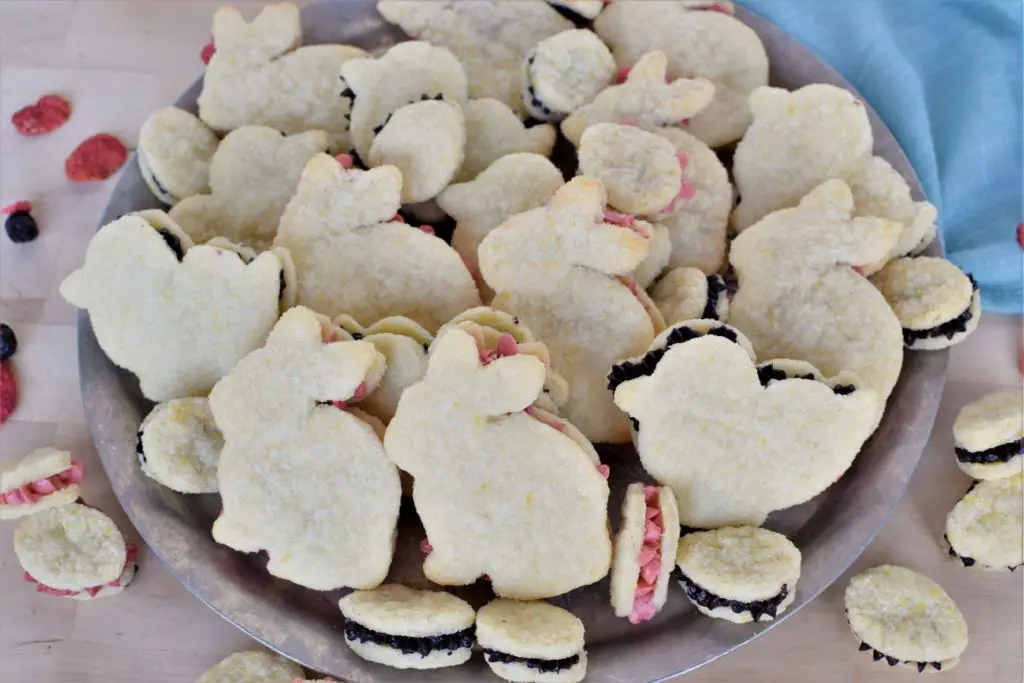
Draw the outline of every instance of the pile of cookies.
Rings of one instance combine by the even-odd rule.
[[[944,348],[970,335],[981,315],[974,280],[943,259],[919,256],[935,236],[936,209],[912,200],[907,182],[873,150],[866,107],[849,92],[823,83],[790,92],[768,86],[768,56],[755,33],[731,15],[731,3],[564,0],[505,2],[379,0],[379,13],[413,38],[372,55],[349,45],[303,46],[298,9],[288,4],[268,6],[250,23],[229,7],[214,15],[214,45],[196,115],[172,107],[151,114],[140,134],[138,165],[153,194],[170,208],[128,214],[101,228],[60,293],[89,314],[97,339],[112,362],[138,376],[143,394],[158,404],[140,425],[137,452],[145,475],[184,494],[220,492],[224,510],[212,527],[214,540],[242,552],[267,552],[269,573],[315,590],[357,589],[341,601],[347,644],[365,659],[403,668],[461,665],[478,642],[495,674],[514,681],[579,681],[587,670],[581,621],[542,601],[610,577],[611,609],[634,624],[653,618],[665,603],[671,574],[701,613],[742,623],[774,619],[794,600],[801,553],[787,538],[760,527],[770,513],[809,501],[843,475],[880,422],[906,351]],[[460,587],[484,579],[499,599],[477,611],[454,596],[387,585],[402,495],[410,495],[425,529],[423,572],[434,585]],[[592,444],[631,442],[652,481],[629,484],[617,536],[608,534],[609,471]],[[557,146],[570,151],[557,167],[550,159]],[[717,152],[735,150],[728,168]]]

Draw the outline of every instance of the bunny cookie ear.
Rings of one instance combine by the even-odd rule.
[[[784,108],[791,93],[785,89],[767,86],[762,86],[753,90],[749,96],[748,100],[752,111],[755,116],[763,116],[772,115],[780,111]]]
[[[230,56],[240,62],[251,61],[268,61],[298,47],[302,41],[302,27],[298,8],[289,2],[266,6],[251,23],[247,23],[237,9],[230,7],[221,8],[215,13],[213,23],[213,34],[217,52]]]
[[[631,83],[660,84],[666,81],[668,62],[667,57],[664,52],[657,50],[646,54],[631,68],[625,81]]]

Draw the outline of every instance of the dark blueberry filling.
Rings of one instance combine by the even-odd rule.
[[[717,303],[720,295],[727,291],[727,286],[723,279],[718,274],[712,274],[707,276],[707,301],[701,316],[701,318],[718,320]]]
[[[523,663],[530,669],[535,669],[540,673],[556,673],[571,668],[579,662],[579,654],[567,658],[552,660],[519,657],[491,649],[484,649],[484,653],[488,662],[497,663]]]
[[[382,123],[378,125],[373,128],[373,133],[376,137],[383,129],[390,121],[394,113],[390,113],[385,119]]]
[[[954,449],[959,461],[964,463],[983,464],[1002,462],[1007,462],[1014,457],[1024,453],[1024,437],[978,452],[973,452],[958,446]]]
[[[474,642],[474,632],[472,627],[454,633],[423,637],[395,636],[371,630],[349,619],[345,619],[345,636],[347,640],[388,646],[405,654],[420,654],[423,658],[436,651],[452,651],[472,647]]]
[[[278,297],[279,301],[283,300],[284,293],[287,285],[284,270],[283,268],[279,273],[279,292]]]
[[[880,661],[884,658],[890,666],[895,666],[901,662],[916,666],[919,673],[923,673],[927,666],[930,665],[936,670],[941,672],[942,666],[941,662],[921,662],[910,660],[900,660],[897,658],[886,655],[880,651],[876,650],[866,643],[861,642],[859,646],[859,651],[872,651],[872,656],[874,661]]]
[[[956,335],[966,331],[968,322],[973,318],[970,302],[967,308],[957,317],[940,325],[924,330],[914,330],[903,328],[903,337],[905,346],[910,346],[918,340],[943,337],[950,341]],[[967,274],[972,286],[972,292],[976,292],[979,286],[971,274]]]
[[[183,260],[184,252],[180,239],[175,235],[166,229],[158,229],[157,231],[163,239],[167,245],[173,252],[179,262]]]
[[[544,104],[536,94],[535,90],[532,83],[532,75],[531,80],[527,88],[526,94],[528,95],[529,103],[534,109],[541,112],[546,116],[550,116],[554,114],[553,110]]]
[[[357,341],[363,339],[364,337],[363,333],[357,332],[352,332],[351,335],[352,339]]]
[[[621,383],[643,376],[650,376],[669,348],[705,335],[685,326],[673,328],[667,339],[664,347],[651,350],[642,357],[635,361],[626,361],[614,365],[608,376],[608,389],[614,391]]]
[[[136,453],[141,463],[146,463],[146,458],[144,453],[143,444],[143,431],[139,430],[137,433],[136,444]]]
[[[15,243],[23,243],[30,242],[37,238],[39,233],[37,224],[34,218],[26,211],[15,211],[8,216],[5,222],[5,229],[10,240]]]
[[[789,379],[802,379],[806,380],[817,381],[817,378],[813,374],[793,375],[789,375],[785,371],[778,368],[769,362],[762,365],[757,368],[758,377],[762,386],[766,387],[773,382]],[[838,395],[848,395],[856,392],[856,387],[852,385],[837,384],[832,388],[833,392]]]
[[[591,24],[591,20],[569,8],[560,4],[551,4],[551,7],[564,18],[573,23],[576,28],[588,28]]]
[[[753,621],[758,622],[764,614],[774,618],[777,614],[779,607],[788,595],[788,586],[783,584],[779,593],[773,597],[765,600],[749,602],[725,599],[699,587],[677,567],[673,571],[675,577],[692,601],[710,610],[721,607],[727,607],[737,614],[750,612]]]
[[[835,385],[833,388],[833,392],[838,395],[848,395],[852,393],[856,390],[856,387],[852,385]]]
[[[154,173],[150,170],[150,177],[153,183],[156,187],[157,191],[166,196],[172,200],[176,200],[176,197],[162,184]]]

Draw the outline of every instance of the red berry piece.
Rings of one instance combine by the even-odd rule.
[[[69,119],[71,111],[70,103],[63,96],[53,94],[43,96],[37,103],[25,107],[16,112],[12,117],[12,122],[17,131],[24,136],[37,136],[49,133],[59,128]]]
[[[12,328],[5,324],[0,323],[0,362],[5,361],[11,357],[15,352],[17,348],[17,338]]]
[[[1018,224],[1016,233],[1017,237],[1018,244],[1024,249],[1024,221]]]
[[[107,179],[119,170],[127,159],[128,151],[124,144],[115,136],[105,133],[92,136],[81,143],[67,158],[65,164],[65,173],[68,180],[72,182],[83,182]]]
[[[215,42],[212,40],[203,47],[200,53],[200,58],[204,64],[208,65],[216,51]]]
[[[10,365],[10,360],[0,361],[0,426],[4,423],[14,411],[17,403],[17,389],[15,380]]]

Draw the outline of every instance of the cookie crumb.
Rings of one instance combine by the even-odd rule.
[[[18,133],[27,137],[40,136],[54,131],[61,127],[70,117],[71,107],[67,99],[59,95],[50,94],[42,97],[34,104],[25,107],[17,111],[12,117],[11,121]]]

